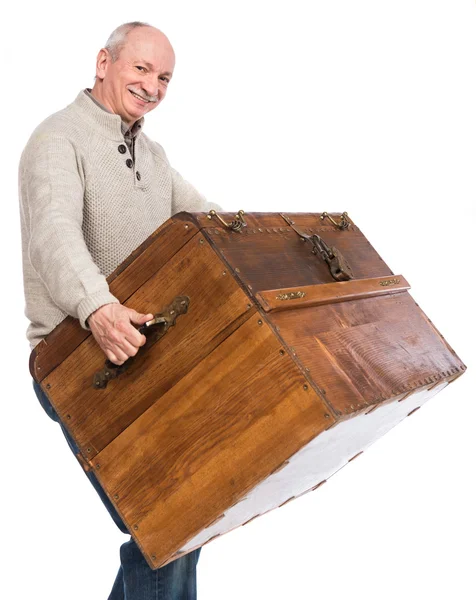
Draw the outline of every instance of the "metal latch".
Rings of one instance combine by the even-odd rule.
[[[280,215],[293,230],[303,239],[311,242],[312,246],[312,253],[321,257],[327,264],[333,278],[337,281],[345,281],[353,279],[353,275],[352,270],[348,262],[342,253],[334,246],[330,247],[320,236],[316,234],[308,235],[298,229],[290,219],[280,212]]]

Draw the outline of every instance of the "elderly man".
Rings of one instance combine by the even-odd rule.
[[[152,317],[123,306],[110,292],[105,278],[164,221],[181,210],[201,211],[219,207],[208,202],[170,166],[163,149],[143,133],[144,115],[158,106],[165,96],[174,71],[175,57],[171,44],[162,32],[145,23],[135,22],[118,26],[97,56],[95,87],[80,92],[72,104],[45,120],[33,133],[22,155],[19,175],[26,316],[30,319],[27,335],[32,348],[69,314],[77,318],[83,328],[89,329],[109,360],[119,365],[136,353],[146,339],[136,328]],[[193,552],[155,571],[151,570],[132,539],[121,546],[121,565],[109,600],[183,600],[196,598],[196,565],[200,551]],[[36,394],[49,416],[60,423],[71,448],[76,454],[78,449],[39,386],[34,383]],[[122,532],[129,533],[92,473],[88,472],[88,476]]]

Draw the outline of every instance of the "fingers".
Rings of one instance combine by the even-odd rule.
[[[139,348],[145,344],[146,338],[131,323],[141,325],[148,321],[153,319],[153,314],[142,314],[132,309],[123,306],[117,303],[105,305],[93,313],[88,320],[93,335],[101,348],[109,360],[116,365],[121,365],[129,358],[136,355]]]
[[[127,353],[130,348],[135,348],[136,350],[144,344],[146,340],[145,336],[138,331],[130,322],[123,320],[125,321],[118,321],[116,324],[116,330],[122,334],[117,341],[118,345]],[[135,351],[133,355],[129,353],[129,357],[135,355]]]
[[[153,319],[153,314],[149,313],[150,314],[142,314],[132,309],[128,309],[131,322],[141,325],[148,321]]]
[[[109,350],[106,350],[105,353],[110,362],[119,366],[123,364],[127,358],[123,359],[120,359],[116,354]],[[124,356],[123,352],[122,355]]]
[[[128,309],[128,315],[131,321],[132,322],[122,322],[117,324],[117,328],[121,330],[124,334],[124,340],[130,345],[138,349],[140,347],[144,345],[146,341],[146,337],[137,330],[131,323],[134,323],[138,325],[142,325],[153,319],[153,314],[141,314],[131,309]],[[123,348],[127,353],[127,346],[123,346]],[[135,351],[133,355],[129,353],[129,356],[134,356]]]

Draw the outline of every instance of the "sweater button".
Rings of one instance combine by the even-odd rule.
[[[141,176],[139,172],[137,170],[136,175],[136,177],[139,182],[141,180]]]
[[[122,154],[125,154],[127,150],[125,145],[124,144],[120,144],[118,147],[118,151]]]
[[[126,163],[127,167],[132,168],[133,164],[133,163],[132,159],[128,158],[126,161]]]

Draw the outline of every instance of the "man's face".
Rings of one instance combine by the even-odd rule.
[[[101,50],[98,56],[96,75],[102,82],[102,99],[107,107],[120,116],[130,126],[141,117],[155,108],[164,99],[175,65],[175,58],[173,50],[166,36],[158,30],[152,27],[138,27],[128,34],[125,45],[122,49],[117,59],[114,63],[106,49]]]

